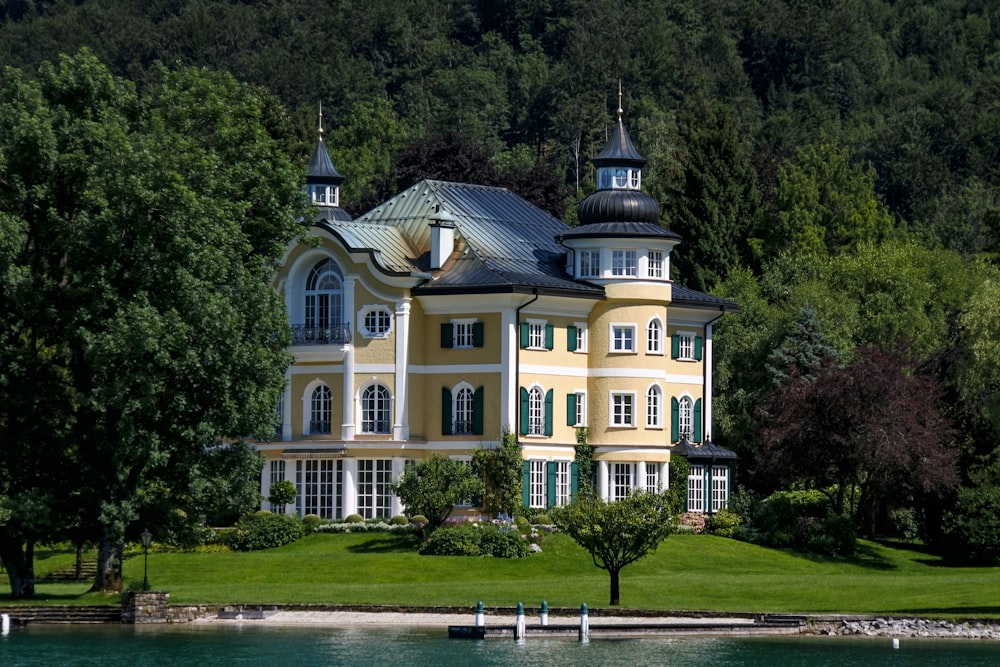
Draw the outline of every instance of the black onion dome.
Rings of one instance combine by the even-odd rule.
[[[339,186],[345,179],[335,168],[325,147],[322,136],[317,142],[311,157],[309,161],[307,173],[307,183],[312,184],[322,184],[335,185]]]
[[[578,218],[580,226],[605,222],[642,223],[659,224],[660,210],[655,200],[638,190],[600,190],[586,197],[578,206]]]

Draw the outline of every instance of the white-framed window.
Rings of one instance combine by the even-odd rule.
[[[631,276],[633,277],[637,275],[637,252],[633,249],[614,249],[612,252],[612,276]]]
[[[545,431],[545,394],[541,387],[536,385],[531,388],[528,393],[528,435],[544,435]]]
[[[470,348],[474,347],[475,341],[475,336],[474,332],[475,326],[475,320],[452,320],[453,330],[453,348]]]
[[[679,342],[678,359],[691,360],[695,359],[695,334],[691,332],[678,332],[677,334]]]
[[[653,493],[657,493],[660,491],[659,470],[659,465],[652,463],[645,463],[644,489],[647,491]]]
[[[601,276],[600,249],[578,250],[579,260],[579,270],[578,277],[582,278],[595,277]]]
[[[555,495],[555,505],[560,506],[568,504],[571,500],[572,487],[571,486],[571,461],[555,461],[556,484]]]
[[[712,512],[714,513],[727,508],[728,503],[729,469],[727,466],[712,466]]]
[[[387,387],[380,384],[373,384],[363,389],[361,397],[361,433],[386,434],[391,432],[391,395]]]
[[[361,311],[361,315],[360,319],[361,323],[360,333],[367,338],[384,338],[388,336],[392,326],[392,314],[386,306],[366,306]]]
[[[662,324],[658,318],[654,318],[647,324],[646,349],[646,353],[659,355],[663,354],[663,328]]]
[[[663,424],[663,402],[662,391],[658,385],[651,385],[647,391],[646,396],[646,428],[662,428]]]
[[[632,478],[634,466],[632,463],[619,463],[611,463],[609,472],[611,477],[609,487],[609,500],[614,501],[622,500],[627,497],[633,488],[633,480]]]
[[[331,257],[318,262],[311,270],[306,280],[304,323],[308,340],[335,340],[331,337],[340,331],[343,319],[342,315],[343,285],[339,267]]]
[[[647,273],[650,278],[664,278],[664,252],[657,250],[649,250],[647,256]]]
[[[358,513],[366,519],[379,518],[389,518],[391,514],[392,493],[391,489],[392,477],[392,459],[358,459],[358,468],[357,503]]]
[[[302,500],[301,515],[315,514],[325,519],[336,519],[338,480],[342,474],[342,461],[336,461],[332,459],[308,459],[296,461],[300,493]]]
[[[532,349],[546,349],[545,329],[546,327],[546,322],[528,321],[528,347]]]
[[[279,481],[285,480],[286,461],[283,459],[271,460],[269,466],[269,480],[268,489],[265,490],[266,495],[270,495],[270,487]],[[273,514],[282,511],[280,507],[274,503],[270,503],[268,508]]]
[[[690,441],[693,437],[694,415],[694,401],[688,396],[683,396],[678,399],[678,431],[680,440],[686,438]]]
[[[574,393],[575,399],[574,414],[575,412],[575,420],[573,425],[577,427],[585,427],[587,423],[586,409],[587,407],[587,394],[583,391],[578,391]]]
[[[453,434],[473,434],[474,412],[474,389],[470,386],[465,384],[455,389],[453,394],[454,398],[453,411]]]
[[[314,389],[311,395],[310,427],[308,431],[312,434],[327,434],[331,433],[332,407],[332,393],[329,387],[325,384],[321,384]]]
[[[611,324],[611,352],[622,353],[636,353],[635,338],[636,326],[633,324]]]
[[[687,510],[690,512],[705,512],[704,475],[704,466],[700,465],[691,465],[689,469],[688,486],[688,497]]]
[[[586,353],[588,344],[588,334],[587,323],[583,322],[574,322],[575,330],[575,338],[576,345],[574,351],[580,353]]]
[[[611,412],[609,422],[611,426],[622,427],[635,427],[634,408],[635,394],[631,392],[611,392],[610,408]]]
[[[542,460],[529,460],[529,506],[535,508],[542,508],[546,507],[547,494],[546,483],[546,461]]]

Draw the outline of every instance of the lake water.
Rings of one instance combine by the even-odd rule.
[[[748,667],[763,666],[853,667],[892,666],[986,667],[1000,665],[1000,642],[901,639],[900,649],[893,649],[890,638],[865,639],[802,637],[760,638],[696,637],[612,640],[599,638],[583,644],[571,639],[530,639],[522,643],[504,640],[448,640],[446,628],[324,628],[241,626],[38,626],[14,630],[0,639],[0,663],[1,667],[120,665],[152,666],[167,665],[229,666],[338,665],[385,667],[419,665],[426,667],[442,665],[595,666],[599,665]]]

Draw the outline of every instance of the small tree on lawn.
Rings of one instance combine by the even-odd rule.
[[[523,463],[521,448],[516,434],[504,429],[498,448],[478,449],[473,453],[472,468],[483,484],[483,496],[482,507],[483,511],[492,514],[513,514],[521,504],[523,479],[522,475]]]
[[[280,480],[270,485],[269,492],[268,501],[279,508],[279,513],[284,514],[286,505],[294,502],[297,494],[295,486],[290,480]]]
[[[456,504],[465,502],[482,494],[482,482],[472,471],[469,465],[461,461],[443,458],[433,453],[430,458],[420,461],[406,470],[400,478],[392,484],[392,490],[400,499],[410,514],[422,513],[427,519],[426,532],[431,532],[444,524]]]
[[[552,511],[556,525],[591,554],[595,566],[608,571],[610,578],[610,605],[620,605],[620,571],[626,566],[653,552],[657,547],[674,529],[670,500],[666,494],[635,491],[624,499],[613,502],[603,501],[590,492],[580,494],[578,500]]]

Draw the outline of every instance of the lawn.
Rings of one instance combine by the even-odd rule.
[[[251,553],[149,553],[149,576],[152,589],[170,591],[172,603],[282,603],[474,606],[480,599],[488,606],[538,605],[544,599],[553,607],[608,606],[608,574],[594,567],[588,554],[561,533],[547,537],[541,553],[521,560],[420,556],[411,537],[370,534],[316,534],[283,548]],[[858,613],[959,617],[1000,617],[1000,568],[951,568],[918,549],[862,541],[858,555],[851,559],[827,559],[764,548],[714,536],[682,534],[669,537],[654,554],[622,570],[622,607],[674,610],[711,610],[727,612],[779,612]],[[86,584],[38,584],[38,598],[65,603],[100,603],[107,598],[84,592]],[[72,554],[42,552],[38,560],[38,576],[72,562]],[[124,571],[127,585],[141,583],[144,563],[141,555],[127,559]]]

